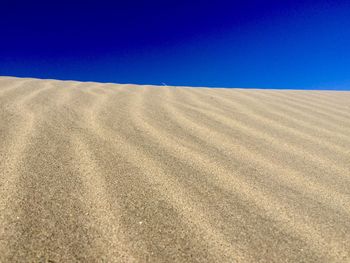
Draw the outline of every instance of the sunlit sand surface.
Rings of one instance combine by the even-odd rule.
[[[282,262],[350,262],[350,92],[187,88],[179,87],[124,85],[1,77],[0,82],[0,262]]]

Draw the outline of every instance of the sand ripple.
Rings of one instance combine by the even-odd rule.
[[[0,85],[0,262],[264,262],[350,262],[350,92],[252,90],[232,89],[205,89],[89,83],[1,77]]]

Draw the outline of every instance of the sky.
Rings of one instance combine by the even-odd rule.
[[[1,0],[0,22],[0,76],[31,77],[70,80],[184,86],[305,89],[327,89],[350,90],[350,1],[278,0],[204,1],[101,1],[13,1]]]

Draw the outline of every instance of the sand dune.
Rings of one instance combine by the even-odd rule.
[[[350,262],[350,92],[218,89],[125,85],[0,77],[0,262]]]

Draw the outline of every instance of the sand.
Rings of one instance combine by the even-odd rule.
[[[350,262],[350,92],[197,88],[106,84],[87,82],[63,81],[0,77],[0,262]]]

